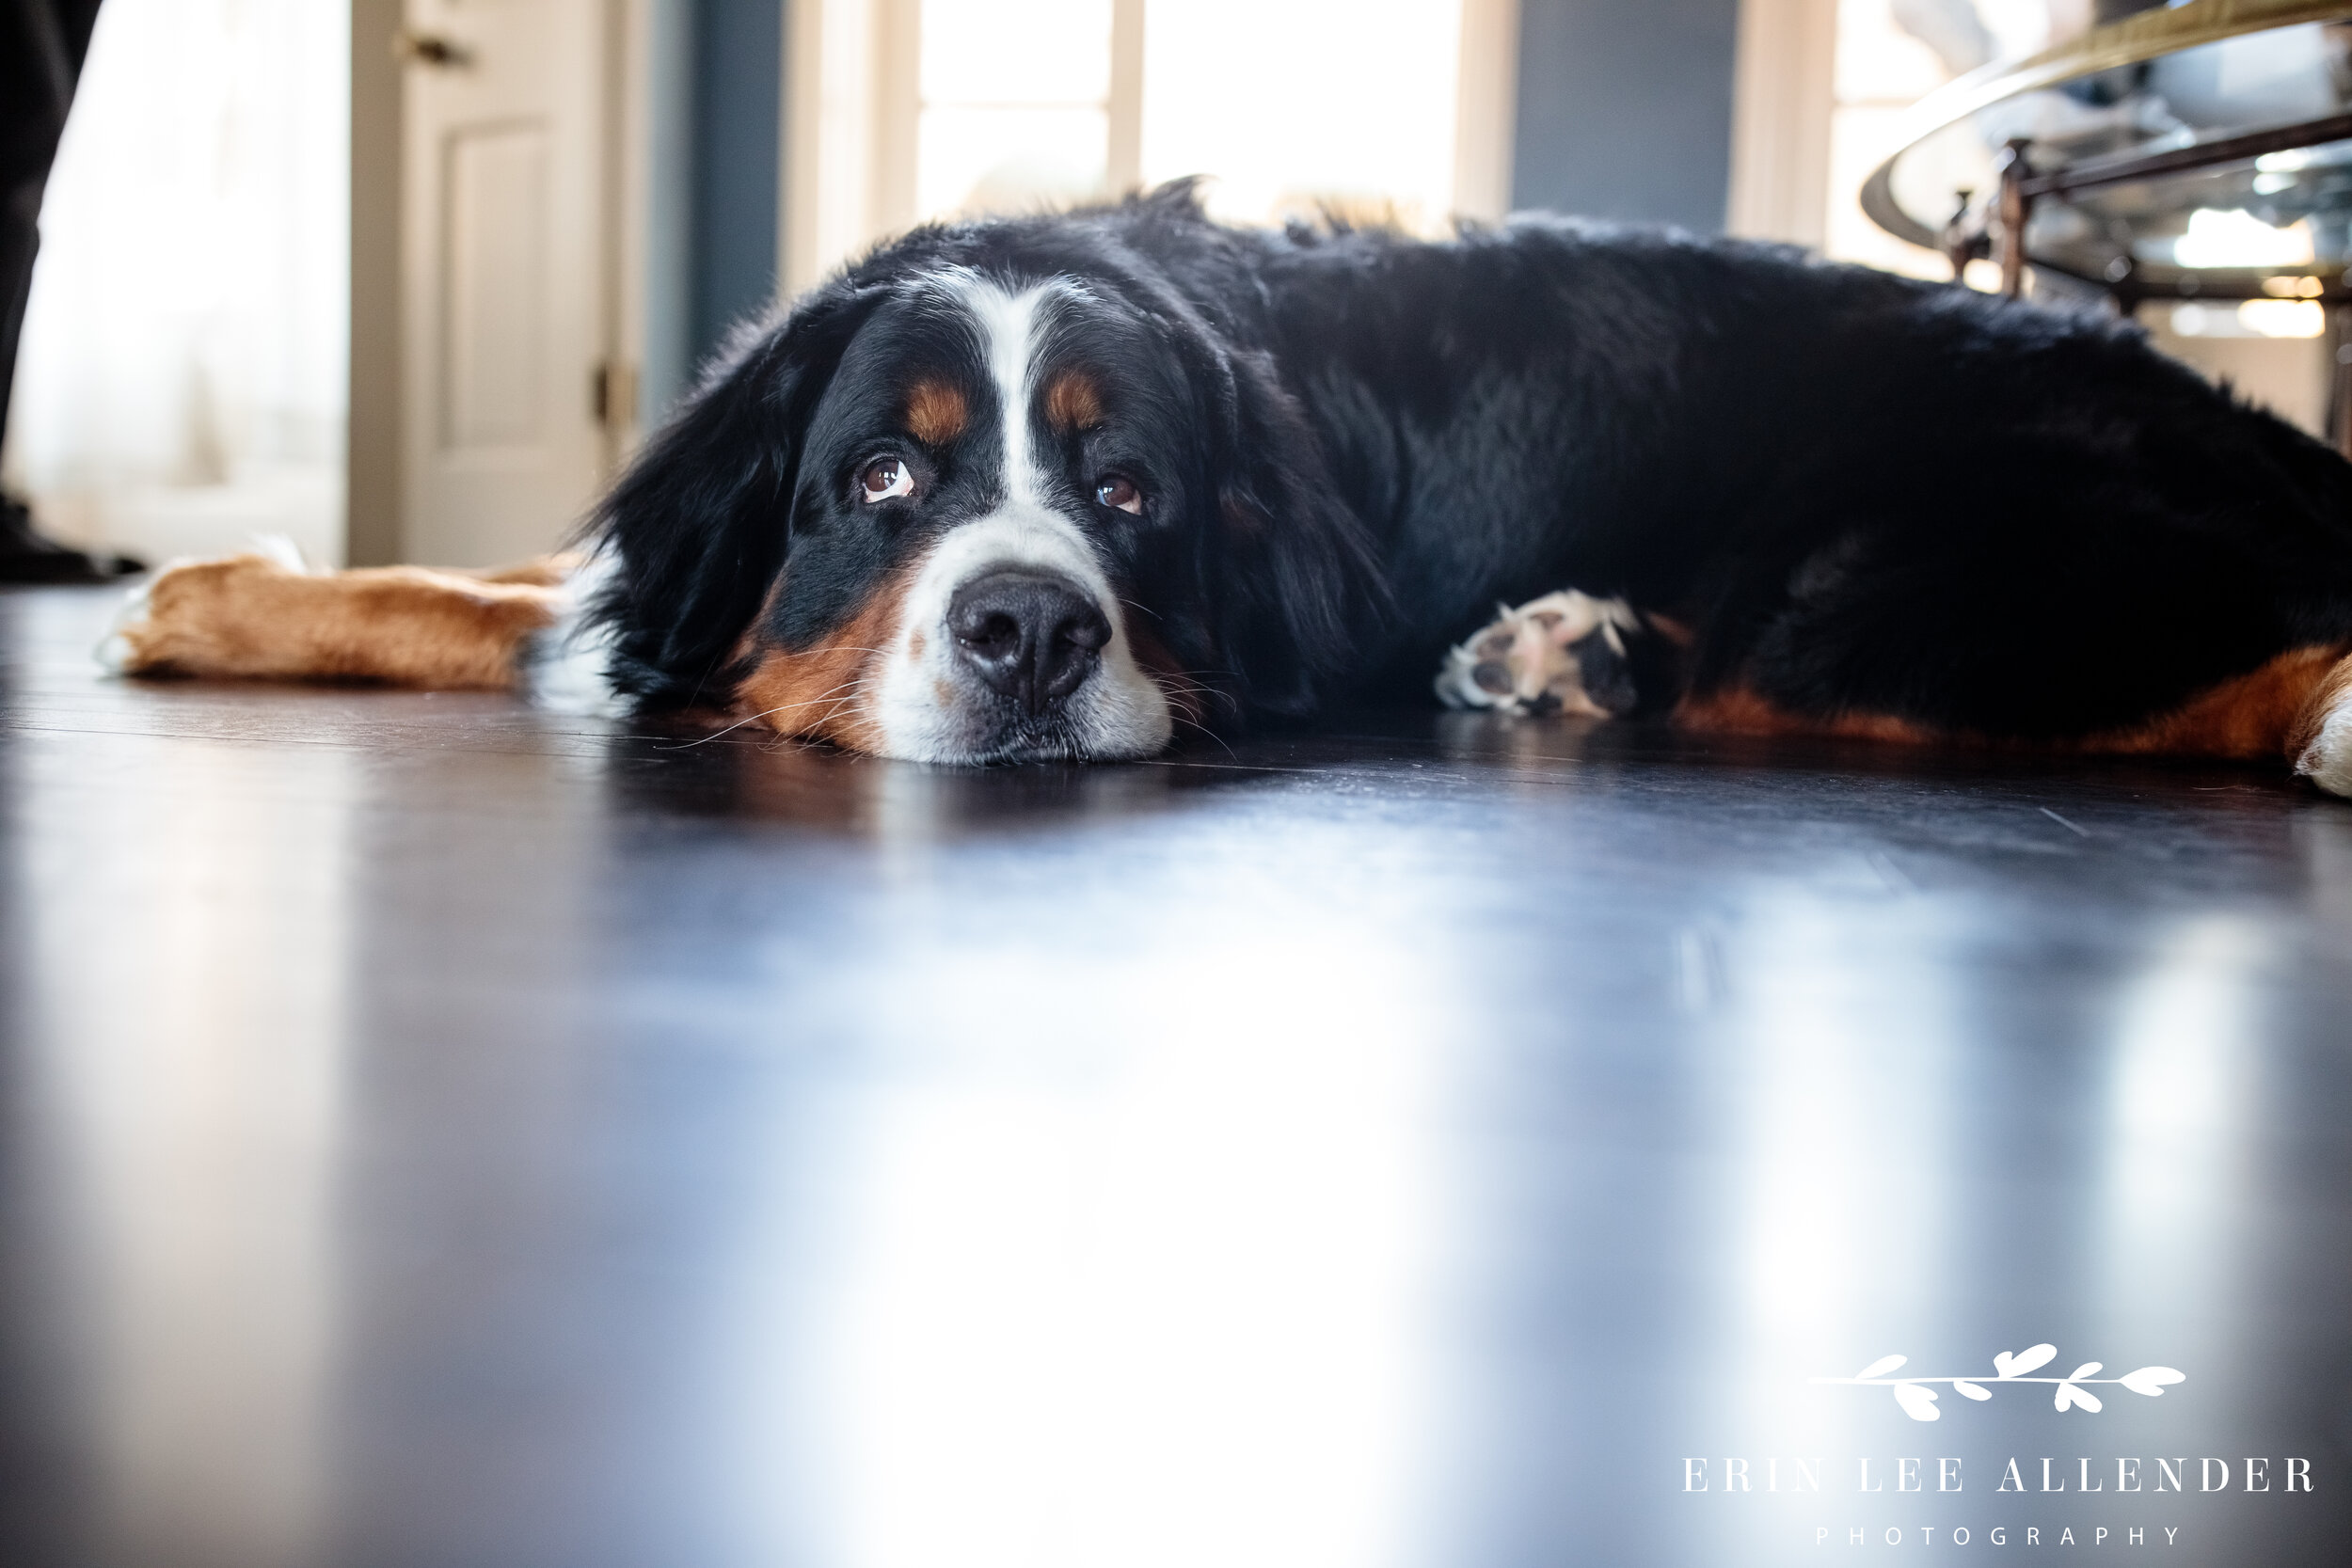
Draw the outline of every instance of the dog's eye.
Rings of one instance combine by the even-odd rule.
[[[1143,509],[1143,495],[1133,481],[1124,474],[1113,472],[1101,476],[1096,483],[1095,497],[1100,504],[1139,515]]]
[[[885,456],[869,463],[861,475],[862,499],[869,503],[914,494],[914,484],[912,469],[898,457]]]

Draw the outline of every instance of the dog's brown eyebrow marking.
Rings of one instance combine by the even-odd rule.
[[[1062,433],[1092,429],[1100,425],[1104,418],[1100,391],[1094,380],[1083,371],[1066,370],[1057,373],[1048,388],[1045,405],[1049,427]]]
[[[942,446],[961,435],[969,423],[968,405],[961,390],[950,383],[935,378],[927,378],[916,383],[908,393],[905,416],[908,431],[919,440],[930,446]]]

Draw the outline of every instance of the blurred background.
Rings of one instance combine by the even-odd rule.
[[[930,217],[1068,202],[1199,173],[1222,217],[1268,224],[1329,204],[1426,230],[1534,208],[1766,236],[1931,277],[1952,276],[1943,255],[1896,239],[1865,217],[1856,193],[1899,141],[1906,108],[1961,73],[2038,51],[2144,5],[2063,0],[105,0],[51,182],[0,478],[57,538],[156,558],[237,547],[257,531],[285,532],[318,562],[492,562],[548,546],[728,331],[879,237]],[[2316,308],[2248,311],[2194,306],[2142,309],[2164,343],[2316,428],[2328,365]]]

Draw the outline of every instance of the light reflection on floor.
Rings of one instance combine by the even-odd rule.
[[[836,1188],[842,1245],[812,1332],[763,1386],[780,1421],[811,1418],[784,1390],[811,1375],[822,1382],[813,1428],[775,1436],[782,1451],[820,1455],[827,1562],[879,1568],[940,1564],[1373,1565],[1398,1560],[1415,1533],[1413,1480],[1423,1436],[1431,1249],[1448,1185],[1436,1122],[1445,1108],[1445,954],[1400,951],[1378,918],[1334,926],[1326,898],[1264,887],[1246,919],[1098,960],[1074,996],[1051,959],[1012,933],[936,963],[906,995],[876,998],[879,1037],[923,1041],[857,1098]]]
[[[347,846],[352,759],[328,750],[272,761],[243,746],[190,744],[173,749],[163,808],[119,779],[78,777],[67,786],[121,856],[115,870],[41,859],[85,838],[31,832],[28,879],[98,879],[85,919],[44,924],[37,935],[51,950],[35,1006],[50,1047],[40,1063],[62,1143],[57,1203],[71,1216],[76,1292],[101,1311],[87,1366],[108,1550],[134,1563],[182,1554],[262,1568],[296,1568],[318,1560],[330,1505],[340,1263],[334,1227],[345,1092],[343,900],[354,884]],[[67,950],[107,954],[97,974]]]

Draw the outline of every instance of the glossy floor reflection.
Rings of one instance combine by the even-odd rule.
[[[2181,1565],[2335,1561],[2352,1508],[2352,809],[2235,768],[1944,757],[1407,713],[1121,768],[938,772],[757,740],[547,717],[493,697],[111,684],[87,666],[104,594],[0,594],[0,1562],[45,1565],[1280,1566],[1778,1563],[2132,1545]],[[1990,1357],[2047,1341],[2068,1370],[2175,1367],[2185,1383],[2058,1413],[2052,1386],[1995,1383]],[[1931,1425],[1878,1387],[1813,1384],[1897,1353],[1912,1375],[1983,1378],[1983,1402],[1945,1385]]]

